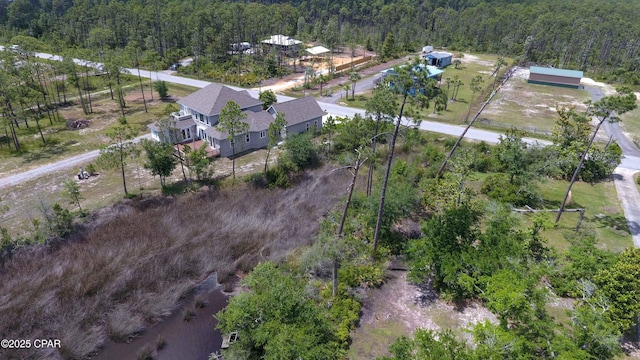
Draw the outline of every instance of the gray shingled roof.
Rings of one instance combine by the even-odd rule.
[[[273,104],[271,107],[278,113],[284,113],[288,126],[293,125],[307,121],[324,115],[324,112],[313,97],[308,96],[302,98],[291,100],[286,102]]]
[[[243,113],[247,114],[247,118],[245,120],[249,125],[249,132],[256,132],[268,129],[270,123],[274,121],[274,119],[267,111],[255,112],[246,111]]]
[[[237,103],[242,110],[263,103],[252,97],[245,91],[237,91],[217,83],[213,83],[193,93],[178,101],[179,104],[186,106],[208,116],[219,114],[229,100]]]
[[[270,114],[265,111],[258,112],[246,111],[244,112],[247,116],[243,121],[249,124],[249,132],[257,132],[269,129],[268,128],[270,123],[274,121],[274,118]],[[219,130],[218,125],[205,129],[205,133],[216,139],[226,139],[228,135],[227,133]]]

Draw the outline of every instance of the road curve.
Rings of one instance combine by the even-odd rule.
[[[633,241],[635,247],[640,247],[640,194],[633,177],[636,172],[640,169],[640,152],[633,142],[626,137],[622,131],[618,123],[613,123],[605,120],[603,127],[605,131],[620,147],[623,153],[623,159],[621,163],[614,171],[613,176],[617,194],[627,222]],[[593,86],[585,86],[585,90],[589,92],[593,101],[599,101],[604,95],[601,88]]]

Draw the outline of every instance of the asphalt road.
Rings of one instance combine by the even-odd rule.
[[[621,148],[625,156],[631,156],[640,157],[640,151],[633,143],[630,139],[625,136],[622,130],[617,122],[613,122],[605,121],[603,128],[608,136],[612,136],[612,137],[617,143]],[[585,90],[587,90],[591,95],[593,101],[597,101],[601,99],[604,95],[601,88],[596,87],[592,86],[585,86]]]
[[[619,166],[614,172],[614,181],[617,193],[626,218],[629,229],[632,236],[633,242],[636,248],[640,247],[640,207],[637,206],[640,204],[640,194],[634,180],[633,176],[638,170],[627,169]]]
[[[89,163],[95,159],[100,155],[99,150],[94,150],[48,164],[26,171],[8,176],[0,177],[0,188],[15,185],[44,176],[50,173],[75,167],[78,168]],[[152,134],[145,134],[134,139],[133,142],[137,142],[143,139],[150,139]]]

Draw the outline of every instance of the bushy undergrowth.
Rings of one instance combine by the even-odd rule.
[[[259,190],[244,188],[188,195],[177,199],[165,198],[143,198],[119,204],[98,213],[97,218],[81,232],[72,234],[68,242],[52,248],[37,246],[21,249],[3,264],[0,274],[0,335],[5,338],[59,338],[62,342],[61,354],[66,358],[84,358],[99,348],[109,335],[119,341],[139,331],[145,325],[163,318],[175,310],[176,302],[212,271],[218,272],[218,278],[225,279],[237,269],[249,270],[260,260],[282,260],[290,250],[310,242],[318,226],[317,220],[329,211],[344,192],[349,176],[319,171],[302,176],[299,184],[284,190]],[[37,348],[7,354],[6,358],[20,359],[39,356]]]

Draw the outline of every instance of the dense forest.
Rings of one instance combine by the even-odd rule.
[[[640,2],[628,0],[596,1],[544,0],[401,0],[397,1],[371,0],[286,1],[282,0],[245,1],[179,0],[129,0],[120,1],[98,0],[61,0],[49,1],[27,0],[0,0],[0,35],[8,43],[16,34],[36,37],[55,50],[77,47],[93,49],[98,53],[134,42],[143,50],[156,52],[168,61],[186,54],[205,55],[213,64],[229,60],[229,44],[242,41],[257,43],[272,34],[280,33],[309,41],[319,41],[328,47],[366,45],[371,49],[380,49],[389,35],[393,35],[394,43],[399,51],[414,51],[427,43],[454,51],[465,50],[495,53],[513,56],[519,60],[585,70],[600,77],[636,84],[640,83],[640,76],[634,73],[640,66],[640,25],[635,21],[640,13]]]

